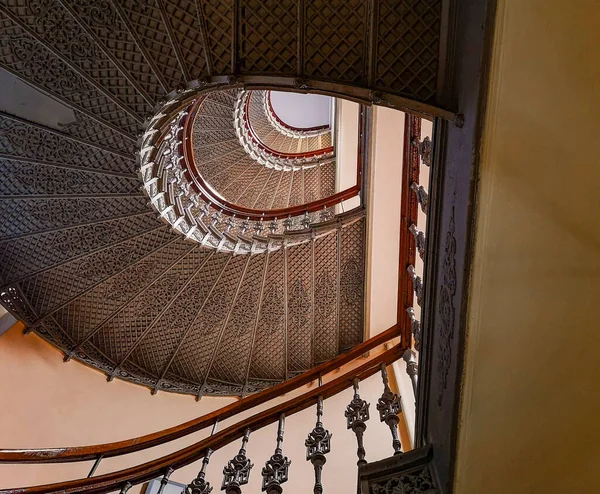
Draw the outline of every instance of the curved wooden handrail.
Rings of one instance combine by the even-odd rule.
[[[221,421],[294,390],[346,364],[367,352],[399,336],[399,326],[395,325],[387,330],[358,345],[347,352],[296,377],[197,418],[176,426],[161,431],[122,441],[89,446],[31,449],[0,449],[0,463],[53,463],[87,461],[95,459],[99,456],[107,458],[131,453],[166,443],[190,434],[210,426],[217,420]]]
[[[208,449],[216,450],[243,436],[245,430],[249,428],[254,431],[276,422],[282,414],[288,416],[314,405],[320,396],[325,399],[334,395],[351,386],[355,378],[363,380],[377,372],[382,364],[389,365],[400,358],[405,349],[399,343],[389,350],[374,357],[360,366],[327,383],[291,400],[254,415],[192,445],[157,459],[118,471],[94,477],[32,487],[0,490],[0,494],[68,494],[83,493],[98,494],[112,492],[127,482],[135,485],[160,476],[169,468],[178,469],[202,458]]]
[[[362,167],[361,153],[359,149],[357,168],[357,182],[354,186],[327,197],[312,202],[279,209],[261,210],[248,208],[232,203],[221,197],[215,195],[211,186],[202,176],[195,163],[193,149],[193,140],[191,130],[195,117],[202,99],[198,99],[192,106],[189,112],[184,118],[184,142],[183,146],[184,162],[184,167],[187,168],[186,175],[193,185],[195,189],[206,201],[210,201],[215,208],[221,209],[223,213],[230,216],[247,217],[254,220],[271,220],[277,218],[281,219],[290,216],[296,216],[306,213],[317,212],[359,195],[361,189]]]

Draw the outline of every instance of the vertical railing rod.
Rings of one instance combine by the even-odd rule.
[[[93,476],[97,469],[100,463],[103,458],[103,455],[101,454],[97,456],[95,461],[87,477],[90,478]]]

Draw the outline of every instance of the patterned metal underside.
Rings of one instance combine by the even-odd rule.
[[[0,289],[2,304],[67,355],[92,365],[109,374],[157,389],[196,394],[244,394],[297,374],[357,344],[362,339],[363,323],[364,219],[310,242],[263,255],[237,256],[207,250],[186,241],[158,220],[140,192],[135,158],[137,135],[159,101],[179,85],[198,78],[231,74],[261,76],[296,76],[388,92],[429,103],[436,103],[441,2],[437,0],[378,1],[372,17],[365,0],[344,0],[304,2],[289,0],[268,3],[256,0],[223,0],[159,0],[150,3],[131,0],[3,0],[0,4],[0,67],[73,110],[76,120],[57,132],[5,114],[0,114]],[[266,207],[261,199],[254,207]]]
[[[195,119],[193,129],[194,158],[198,171],[207,182],[223,197],[234,204],[254,209],[276,209],[299,205],[330,196],[335,193],[335,181],[336,165],[334,161],[309,168],[285,171],[265,167],[253,160],[241,146],[234,128],[234,107],[237,96],[237,90],[210,92],[201,104]],[[286,139],[297,143],[298,139],[282,136]]]

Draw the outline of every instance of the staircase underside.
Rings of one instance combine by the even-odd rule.
[[[437,93],[442,2],[427,0],[410,3],[380,0],[370,16],[367,2],[355,0],[330,2],[271,2],[241,0],[235,13],[233,0],[139,2],[131,0],[66,0],[54,1],[4,0],[0,6],[0,67],[72,111],[72,120],[53,129],[4,113],[0,114],[0,291],[3,304],[27,325],[66,353],[105,372],[152,388],[194,394],[244,394],[278,382],[330,358],[363,340],[364,218],[358,214],[356,220],[307,242],[259,255],[234,256],[188,242],[159,220],[141,191],[136,166],[137,139],[145,120],[169,93],[194,80],[214,80],[234,86],[245,78],[272,82],[275,76],[301,90],[311,89],[309,82],[342,95],[351,86],[378,102],[397,96],[432,105],[442,101]]]

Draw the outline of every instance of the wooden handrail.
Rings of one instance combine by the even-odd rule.
[[[416,247],[414,239],[409,231],[410,224],[417,224],[418,212],[418,202],[415,195],[410,188],[412,183],[419,183],[419,156],[417,148],[412,143],[414,138],[420,138],[421,126],[421,118],[417,116],[407,113],[405,117],[402,179],[401,194],[400,240],[399,255],[397,319],[404,341],[411,341],[412,336],[411,319],[406,311],[408,307],[413,307],[413,295],[412,280],[407,272],[407,266],[415,264],[416,254]]]
[[[0,449],[0,463],[53,463],[87,461],[95,459],[100,455],[107,458],[131,453],[169,442],[210,426],[217,420],[221,421],[292,391],[348,363],[358,357],[384,343],[399,336],[399,326],[395,325],[387,330],[358,345],[347,352],[296,377],[197,418],[176,426],[161,431],[130,439],[116,442],[89,446],[31,449]]]
[[[159,477],[168,468],[178,469],[202,458],[208,449],[216,450],[241,437],[248,428],[255,431],[277,421],[282,413],[288,416],[307,408],[316,403],[320,395],[326,399],[348,388],[356,378],[363,380],[377,372],[382,364],[389,365],[400,358],[404,350],[400,343],[389,350],[372,358],[360,366],[329,382],[302,395],[258,413],[188,447],[154,460],[122,470],[94,477],[32,487],[0,490],[0,494],[68,494],[83,493],[98,494],[111,492],[117,489],[127,481],[134,485]]]

